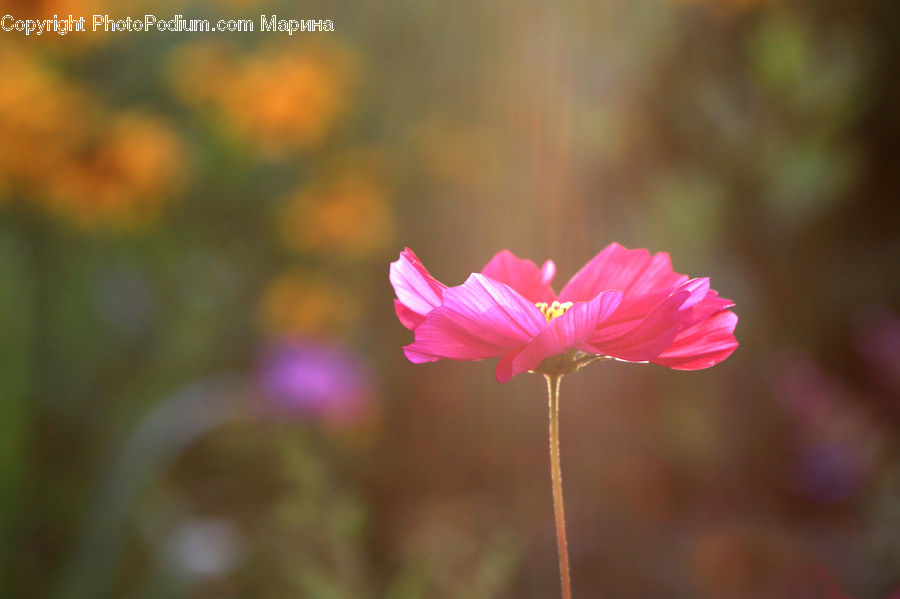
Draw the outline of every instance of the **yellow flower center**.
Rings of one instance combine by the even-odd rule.
[[[573,302],[567,302],[561,303],[557,301],[553,301],[551,305],[544,302],[535,303],[535,306],[539,309],[549,323],[553,319],[559,317],[567,311],[573,306]]]

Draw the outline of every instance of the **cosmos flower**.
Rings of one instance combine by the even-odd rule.
[[[679,370],[695,370],[713,366],[728,357],[738,345],[733,335],[738,316],[727,308],[735,305],[710,288],[709,278],[692,278],[673,271],[669,254],[662,252],[652,255],[645,249],[628,250],[615,242],[600,252],[570,279],[558,294],[550,287],[557,267],[549,259],[540,267],[503,249],[480,272],[474,273],[460,286],[448,287],[434,278],[408,247],[390,267],[390,280],[396,293],[395,310],[402,324],[415,332],[415,342],[403,348],[410,362],[421,363],[442,359],[471,360],[497,358],[496,379],[503,382],[522,372],[535,371],[550,375],[564,375],[599,357],[635,362],[651,362]]]

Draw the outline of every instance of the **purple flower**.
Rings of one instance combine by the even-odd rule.
[[[857,391],[825,372],[810,357],[802,355],[784,358],[774,383],[774,391],[792,422],[794,451],[791,469],[793,487],[809,498],[824,503],[834,503],[851,499],[864,488],[871,476],[879,451],[882,435],[877,425],[858,406]]]
[[[331,424],[350,425],[357,423],[369,413],[372,396],[372,375],[362,358],[350,350],[337,344],[306,340],[284,340],[272,344],[264,350],[260,362],[259,381],[263,395],[272,407],[280,411],[295,414],[303,418],[318,419]]]
[[[856,331],[855,345],[857,352],[876,375],[892,389],[900,389],[900,317],[889,309],[881,306],[873,306],[859,316]]]
[[[797,489],[804,494],[823,503],[836,503],[850,499],[858,493],[866,481],[869,467],[865,459],[855,447],[839,443],[824,443],[812,444],[801,449],[794,462],[794,483]]]

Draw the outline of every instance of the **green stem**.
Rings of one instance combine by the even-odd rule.
[[[549,400],[549,436],[552,486],[560,575],[562,599],[571,599],[568,550],[566,534],[559,446],[559,424],[558,419],[559,405],[559,391],[562,375],[545,375],[547,380]]]

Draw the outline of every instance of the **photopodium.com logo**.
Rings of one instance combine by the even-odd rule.
[[[255,32],[257,22],[252,19],[221,19],[214,21],[207,19],[187,19],[180,14],[168,19],[162,19],[154,15],[146,14],[141,18],[127,17],[117,19],[105,14],[95,14],[90,17],[69,15],[64,19],[55,14],[53,19],[18,19],[7,13],[0,20],[0,31],[21,33],[27,36],[54,33],[60,35],[89,32],[180,32],[197,33],[220,32]],[[279,18],[276,14],[266,15],[259,16],[258,31],[293,34],[307,32],[334,32],[334,21],[309,19],[301,20]]]

